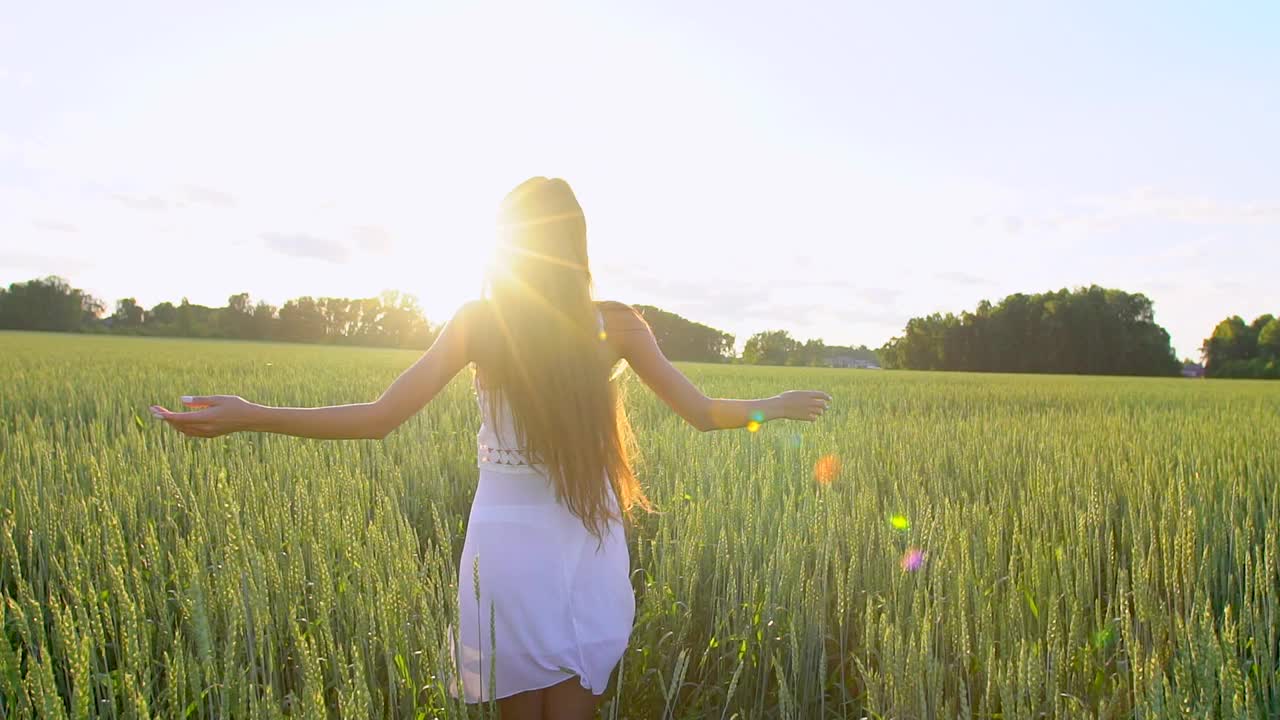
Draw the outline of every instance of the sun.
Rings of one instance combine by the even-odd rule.
[[[434,323],[445,321],[462,305],[481,296],[484,277],[493,256],[494,244],[493,233],[472,232],[464,233],[432,235],[418,240],[407,241],[394,253],[376,265],[358,269],[381,287],[403,290],[416,296],[429,320]]]

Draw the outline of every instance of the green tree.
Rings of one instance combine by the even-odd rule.
[[[217,337],[225,335],[218,321],[219,309],[192,303],[184,296],[177,308],[175,326],[178,335],[190,337]]]
[[[1280,378],[1280,321],[1271,314],[1263,314],[1247,325],[1240,316],[1232,316],[1218,323],[1210,337],[1205,340],[1201,349],[1205,362],[1207,376],[1218,378]]]
[[[1205,359],[1206,375],[1210,377],[1227,376],[1236,372],[1236,366],[1249,360],[1256,350],[1256,338],[1251,338],[1250,328],[1239,315],[1222,320],[1214,329],[1210,337],[1205,340],[1202,346],[1202,354]]]
[[[384,313],[381,302],[376,298],[354,299],[349,307],[351,327],[348,336],[354,344],[375,344],[382,335],[381,323]]]
[[[653,332],[660,348],[667,357],[674,360],[705,362],[725,362],[732,357],[735,338],[729,334],[702,324],[690,321],[678,315],[648,305],[636,305],[635,309],[641,313]]]
[[[250,337],[258,340],[273,339],[276,335],[277,315],[278,311],[276,307],[260,300],[254,307],[252,314],[251,330]]]
[[[826,353],[825,343],[820,339],[811,339],[803,343],[796,342],[796,346],[786,359],[785,364],[791,366],[801,366],[812,367],[824,364]]]
[[[1250,330],[1255,339],[1259,337],[1262,330],[1275,318],[1272,314],[1269,313],[1258,316],[1250,325]]]
[[[355,328],[354,315],[352,308],[353,304],[350,299],[325,297],[320,299],[320,309],[325,318],[326,328],[326,336],[335,340],[349,340]]]
[[[52,275],[44,278],[11,284],[0,297],[0,327],[11,329],[56,331],[78,331],[95,322],[103,310],[102,303],[79,289],[71,287],[65,279]]]
[[[241,338],[246,338],[250,336],[252,331],[252,304],[249,293],[243,292],[229,296],[227,306],[218,310],[220,333],[226,337]]]
[[[281,339],[296,342],[321,342],[325,336],[325,319],[316,300],[308,295],[286,301],[279,311],[279,330]]]
[[[393,347],[422,348],[429,346],[435,335],[415,296],[397,291],[384,291],[379,297],[383,310],[381,321],[382,335],[386,344]]]
[[[775,330],[757,333],[748,339],[744,347],[742,358],[744,363],[759,365],[785,365],[789,356],[797,350],[799,343],[791,337],[787,331],[781,330]]]
[[[1168,333],[1155,322],[1151,301],[1142,295],[1094,286],[1029,295],[1011,294],[994,306],[984,300],[973,313],[934,315],[910,319],[902,335],[891,340],[880,350],[886,366],[913,369],[1096,374],[1175,375],[1180,367],[1170,344]]]
[[[146,313],[144,320],[145,325],[152,327],[158,332],[172,331],[173,326],[177,323],[178,311],[172,302],[164,301],[156,305]]]
[[[83,329],[96,327],[101,317],[105,312],[106,306],[102,301],[91,295],[86,293],[81,293],[81,319],[80,328]]]
[[[143,326],[144,310],[138,304],[135,298],[124,298],[117,301],[115,310],[112,316],[112,329],[123,329],[134,330]]]
[[[1269,361],[1275,361],[1280,360],[1280,319],[1273,318],[1260,329],[1257,345],[1259,357]]]

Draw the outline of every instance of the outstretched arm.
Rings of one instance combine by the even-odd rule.
[[[618,338],[616,346],[622,356],[654,393],[691,425],[701,431],[746,427],[753,422],[762,423],[776,419],[815,420],[823,414],[831,400],[830,394],[818,391],[787,391],[771,398],[753,399],[724,399],[707,397],[664,356],[649,326],[636,314],[633,319],[625,319],[626,326],[610,336]]]
[[[183,397],[184,404],[197,410],[190,412],[171,412],[159,406],[151,406],[152,415],[167,422],[186,435],[201,437],[213,437],[237,431],[258,431],[321,439],[382,439],[426,405],[470,360],[466,339],[468,318],[473,312],[473,305],[468,305],[459,311],[424,355],[401,375],[373,402],[311,408],[277,407],[255,404],[233,395]]]

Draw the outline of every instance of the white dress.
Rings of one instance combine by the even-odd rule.
[[[629,558],[622,525],[611,520],[602,544],[556,499],[553,483],[539,466],[531,466],[517,448],[512,419],[505,403],[495,419],[483,394],[476,389],[483,421],[478,434],[479,478],[459,567],[459,624],[450,630],[450,649],[460,674],[449,682],[451,693],[473,703],[552,686],[574,676],[592,693],[602,695],[627,645],[634,618],[635,600],[629,577]]]

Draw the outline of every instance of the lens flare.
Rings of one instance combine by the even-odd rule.
[[[763,411],[758,410],[750,412],[749,419],[757,423],[763,423],[765,419]]]
[[[824,485],[829,485],[839,475],[841,467],[839,459],[834,455],[825,455],[816,462],[814,470],[815,479],[820,483]]]
[[[913,547],[909,547],[904,554],[900,563],[903,571],[909,572],[913,572],[920,569],[923,565],[925,554],[923,550]]]
[[[895,514],[890,517],[889,521],[892,528],[900,532],[907,532],[910,528],[910,523],[907,517],[901,514]]]
[[[607,335],[606,331],[602,330],[600,330],[598,334],[598,340],[603,341],[607,340]]]
[[[761,427],[761,423],[753,420],[746,425],[746,429],[750,432],[754,433],[759,431]]]

